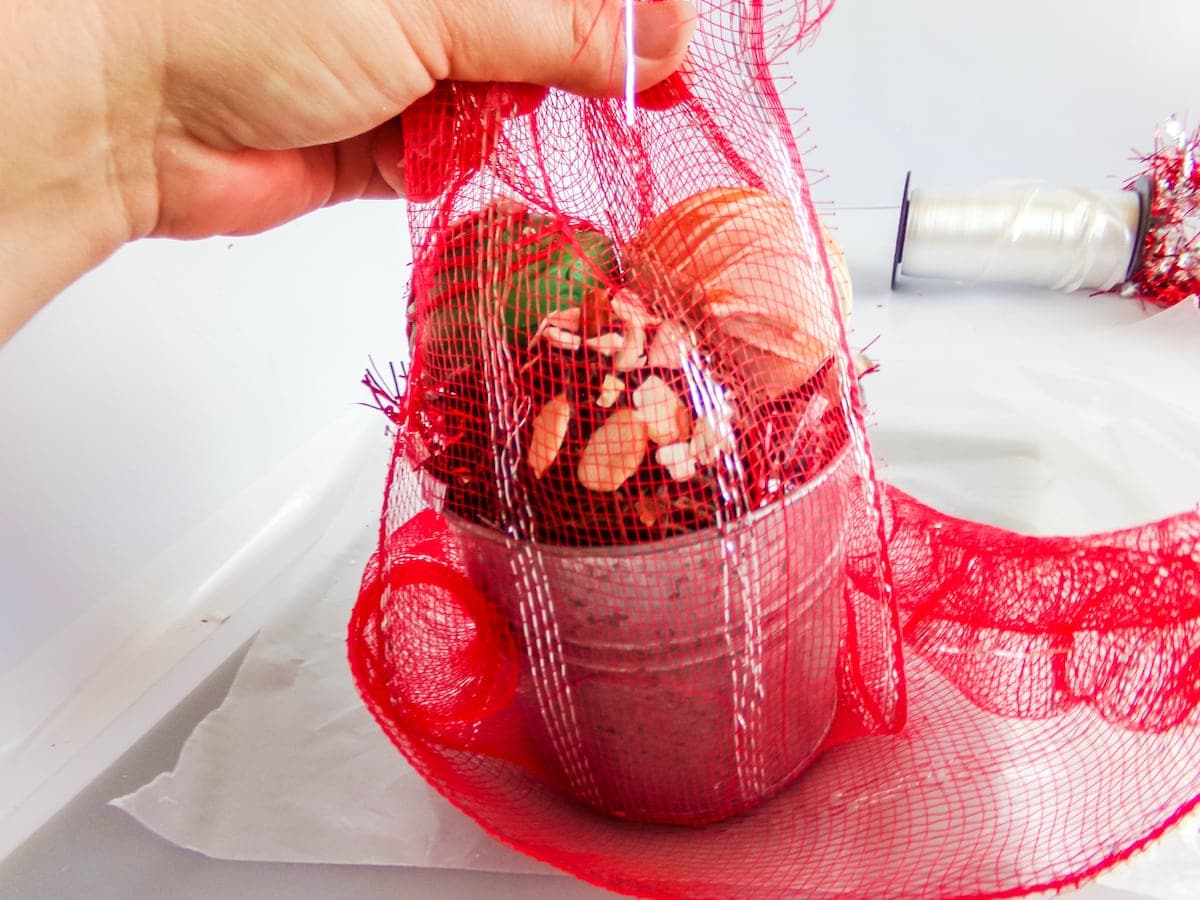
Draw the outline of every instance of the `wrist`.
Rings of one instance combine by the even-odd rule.
[[[155,113],[145,114],[136,104],[150,102],[154,82],[128,36],[119,35],[99,3],[28,3],[0,0],[0,12],[5,20],[8,59],[0,65],[0,83],[7,100],[0,108],[0,239],[0,344],[68,284],[127,242],[152,228],[153,174],[149,135]]]

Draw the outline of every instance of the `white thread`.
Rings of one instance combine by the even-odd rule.
[[[1026,184],[996,184],[968,191],[938,193],[919,190],[911,191],[900,272],[910,276],[1011,283],[1069,291],[1079,289],[1108,290],[1125,281],[1137,244],[1140,210],[1139,196],[1131,191],[1088,192],[1078,189]]]
[[[634,36],[634,4],[637,0],[625,0],[625,50],[626,54],[624,82],[625,117],[627,125],[634,126],[636,113],[636,62]]]

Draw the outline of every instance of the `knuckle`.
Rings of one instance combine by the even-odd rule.
[[[604,31],[605,17],[610,14],[610,7],[619,5],[618,0],[567,0],[565,5],[569,7],[571,51],[573,59],[593,50],[596,40]]]

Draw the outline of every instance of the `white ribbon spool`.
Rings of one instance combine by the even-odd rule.
[[[1137,254],[1149,202],[1144,190],[1119,190],[1096,192],[1031,183],[1000,183],[958,192],[909,191],[907,182],[896,256],[897,271],[907,276],[1028,285],[1067,291],[1085,289],[1102,291],[1114,288],[1128,279]]]

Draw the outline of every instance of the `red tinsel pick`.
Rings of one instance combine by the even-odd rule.
[[[398,370],[396,364],[389,364],[390,382],[376,369],[372,360],[371,367],[365,372],[362,382],[372,394],[372,403],[360,404],[381,410],[393,425],[403,426],[404,422],[403,412],[407,374],[403,366]]]
[[[1200,293],[1200,147],[1200,128],[1189,134],[1177,120],[1169,119],[1157,132],[1154,152],[1142,159],[1145,165],[1142,175],[1151,179],[1153,192],[1149,225],[1137,267],[1124,292],[1128,295],[1136,295],[1162,306],[1169,307]]]

